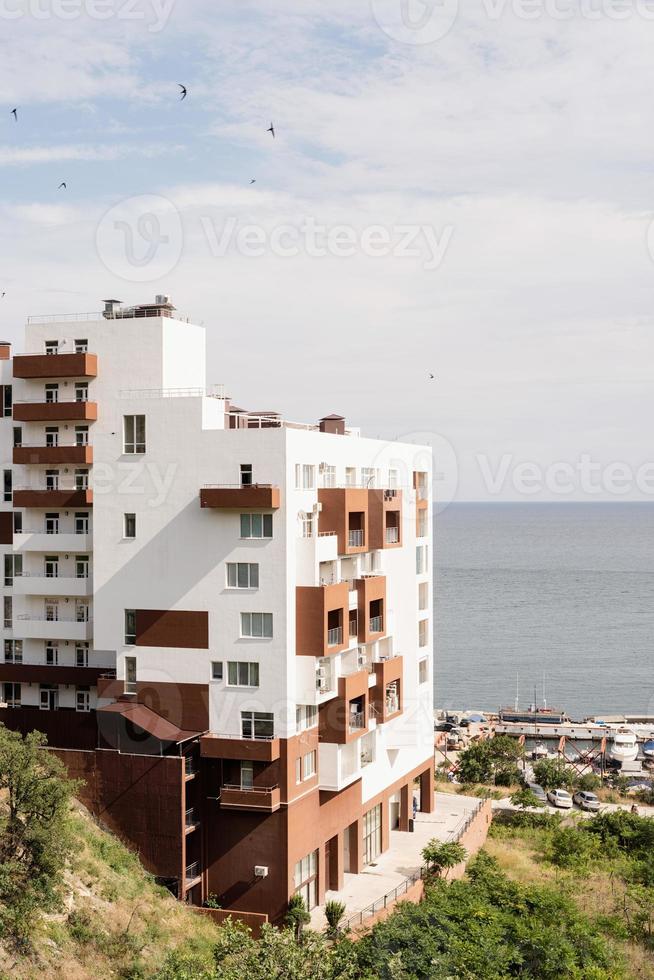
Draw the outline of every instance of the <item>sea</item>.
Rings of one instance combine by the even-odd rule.
[[[435,544],[434,548],[435,706],[442,708],[494,711],[516,702],[516,684],[521,708],[535,701],[566,710],[573,720],[612,714],[654,714],[654,503],[495,503],[489,504],[453,503],[435,516]]]

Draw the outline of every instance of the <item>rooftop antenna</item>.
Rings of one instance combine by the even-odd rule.
[[[547,706],[547,701],[545,687],[545,671],[543,671],[543,680],[542,684],[543,690],[543,706],[546,710]]]

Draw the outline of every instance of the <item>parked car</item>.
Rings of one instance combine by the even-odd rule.
[[[547,799],[553,806],[567,809],[573,807],[573,799],[569,792],[563,789],[554,789],[547,792]]]
[[[445,732],[451,732],[457,727],[453,723],[447,722],[442,722],[435,725],[435,730]]]
[[[464,728],[468,728],[470,725],[470,721],[469,719],[464,717],[460,721],[460,727]]]
[[[534,783],[526,783],[526,788],[531,791],[536,798],[541,802],[545,804],[548,800],[547,795],[543,787],[538,784]]]
[[[588,791],[578,791],[573,798],[574,803],[578,805],[582,810],[597,812],[600,808],[600,802],[596,794]]]

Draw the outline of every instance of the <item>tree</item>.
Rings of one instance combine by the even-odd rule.
[[[325,915],[328,925],[327,934],[333,937],[337,936],[339,932],[339,924],[345,912],[346,908],[345,904],[336,900],[331,900],[326,902],[325,907]]]
[[[431,839],[421,852],[423,859],[430,869],[439,875],[444,869],[446,872],[445,878],[448,870],[466,860],[467,853],[464,847],[457,842],[442,842],[435,839]]]
[[[534,776],[535,782],[542,786],[546,790],[550,790],[560,788],[571,788],[574,781],[574,774],[572,769],[561,759],[543,759],[537,762],[534,766]]]
[[[295,894],[289,899],[285,922],[293,931],[297,942],[302,938],[303,927],[310,922],[310,915],[306,907],[304,900],[301,895]]]
[[[459,776],[463,783],[487,783],[494,782],[498,785],[510,785],[517,781],[519,773],[517,763],[523,756],[523,748],[518,741],[511,737],[501,735],[493,738],[474,742],[459,755]]]
[[[511,803],[515,806],[524,811],[528,808],[537,807],[539,808],[543,806],[543,802],[529,789],[521,789],[512,794],[511,798]]]
[[[593,792],[600,788],[602,784],[601,778],[594,773],[588,772],[578,777],[575,781],[576,788],[582,791]]]
[[[33,732],[24,737],[0,725],[0,791],[4,791],[0,811],[0,930],[18,945],[26,945],[38,913],[54,910],[59,902],[64,867],[73,847],[68,818],[70,802],[77,784],[67,779],[65,768],[58,758],[45,749],[47,739],[41,733]]]

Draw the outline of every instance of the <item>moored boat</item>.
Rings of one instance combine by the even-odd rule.
[[[621,762],[627,762],[636,761],[638,754],[638,745],[637,736],[630,730],[621,728],[616,731],[610,744],[609,749],[610,756],[613,760]]]
[[[643,746],[643,753],[646,759],[654,760],[654,739],[648,739]]]

